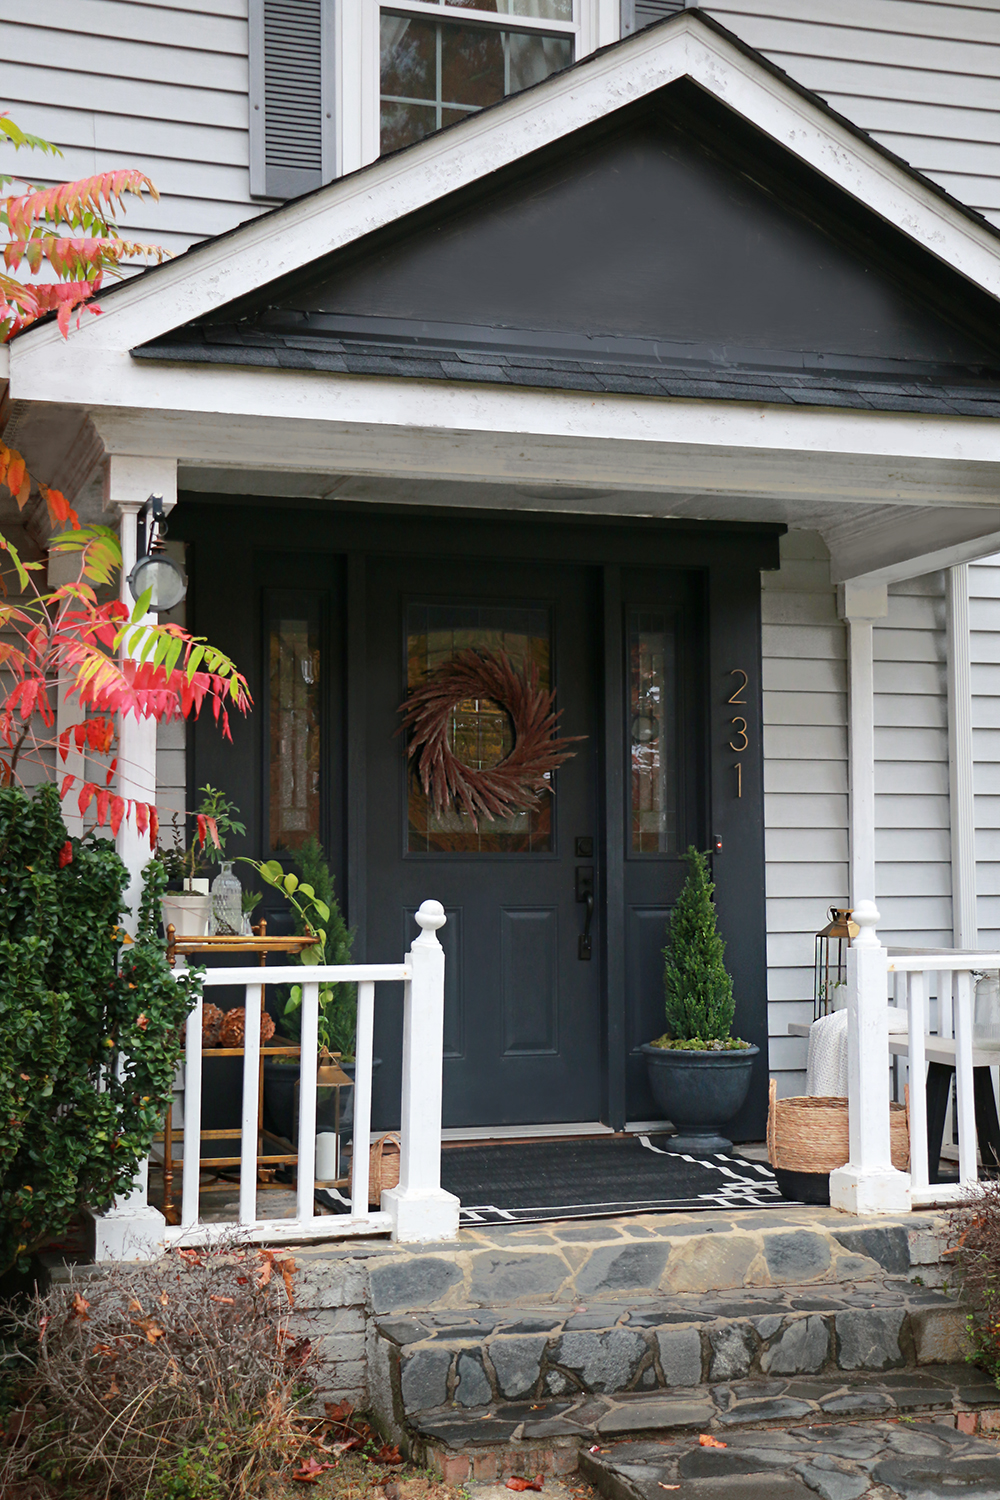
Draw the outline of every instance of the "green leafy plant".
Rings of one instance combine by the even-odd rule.
[[[27,1260],[29,1253],[65,1230],[84,1205],[100,1210],[132,1184],[170,1100],[180,1048],[180,1027],[196,997],[200,972],[173,979],[157,932],[165,872],[155,860],[146,865],[136,941],[127,947],[119,923],[128,875],[110,840],[68,837],[55,787],[45,784],[31,797],[17,787],[0,787],[0,1107],[0,1271]]]
[[[259,862],[245,858],[240,861],[251,865],[265,883],[282,893],[294,912],[296,933],[317,937],[318,942],[297,956],[297,962],[308,965],[346,965],[352,961],[353,933],[344,919],[336,896],[333,878],[318,840],[313,836],[303,842],[297,856],[301,876],[285,870],[278,860]],[[351,983],[340,982],[322,986],[319,993],[319,1045],[352,1061],[354,1054],[356,1019],[356,986]],[[293,1041],[298,1041],[301,1033],[302,986],[294,985],[284,999],[278,1019],[279,1030]]]
[[[730,1036],[734,1013],[733,985],[724,963],[725,944],[718,930],[707,857],[691,845],[684,856],[689,872],[669,919],[664,974],[666,1033],[652,1045],[685,1050],[733,1050],[746,1048],[747,1044]]]
[[[210,843],[217,852],[220,859],[224,856],[227,837],[232,834],[242,837],[246,834],[245,824],[238,820],[239,808],[220,790],[207,784],[199,789],[203,797],[193,815],[195,828],[190,844],[184,847],[182,828],[175,814],[172,820],[173,847],[157,849],[156,859],[163,864],[169,880],[187,883],[195,878],[202,870],[210,868],[215,859],[205,855]]]

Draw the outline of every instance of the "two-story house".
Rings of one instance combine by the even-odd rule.
[[[445,1124],[451,1128],[622,1125],[652,1118],[638,1045],[661,1031],[661,947],[687,844],[710,848],[742,1035],[766,1047],[783,1092],[801,1092],[805,1043],[786,1028],[812,1015],[812,942],[829,905],[876,897],[888,940],[969,946],[1000,934],[1000,568],[989,560],[1000,543],[1000,14],[995,7],[884,0],[725,0],[697,8],[638,0],[213,0],[38,0],[22,20],[2,22],[4,102],[19,123],[60,143],[65,176],[134,164],[163,192],[129,217],[129,231],[167,244],[176,258],[112,291],[68,343],[45,324],[10,345],[5,434],[86,513],[132,516],[150,493],[163,493],[188,571],[187,623],[236,655],[258,705],[225,748],[210,733],[162,734],[155,774],[162,803],[190,807],[194,786],[221,784],[244,810],[250,852],[280,855],[314,831],[330,853],[362,957],[396,954],[425,895],[448,908]],[[562,733],[579,737],[537,810],[490,823],[432,805],[408,766],[398,707],[429,670],[467,647],[505,651],[556,692]],[[486,767],[509,754],[514,730],[495,701],[470,697],[451,730],[457,758]],[[398,1097],[398,1016],[380,1013],[381,1117]],[[767,1090],[763,1066],[736,1133],[760,1138]]]

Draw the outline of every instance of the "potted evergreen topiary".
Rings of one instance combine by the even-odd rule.
[[[734,1013],[733,985],[724,963],[725,945],[718,931],[707,857],[690,845],[684,857],[689,865],[689,874],[669,918],[664,977],[667,1030],[663,1036],[643,1046],[650,1085],[657,1106],[678,1130],[671,1148],[699,1157],[732,1150],[732,1144],[720,1131],[740,1110],[748,1093],[754,1060],[760,1049],[730,1035]]]

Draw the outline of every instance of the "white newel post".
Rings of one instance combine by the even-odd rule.
[[[398,1187],[382,1192],[382,1208],[393,1216],[393,1239],[412,1242],[455,1238],[458,1232],[460,1200],[440,1187],[444,1003],[444,953],[435,932],[447,922],[441,903],[431,900],[424,902],[414,917],[421,931],[405,960],[413,976],[404,986],[404,1010],[400,1179]]]
[[[887,1000],[888,958],[874,931],[880,916],[872,901],[861,901],[854,909],[854,918],[861,930],[848,951],[848,1084],[850,1157],[846,1166],[830,1173],[830,1205],[854,1214],[909,1212],[911,1206],[910,1177],[891,1167],[889,1111],[890,1095]]]
[[[136,559],[136,524],[139,511],[152,493],[162,494],[166,510],[176,503],[176,461],[161,459],[113,455],[109,458],[105,508],[119,514],[122,555],[121,597],[130,610],[133,606],[126,579]],[[147,1203],[148,1162],[143,1162],[131,1192],[119,1197],[105,1214],[95,1216],[95,1260],[154,1259],[164,1248],[165,1218]],[[127,800],[156,803],[156,722],[151,719],[138,721],[131,715],[118,715],[118,749],[117,793]],[[134,934],[142,888],[141,872],[151,855],[147,838],[138,833],[134,813],[121,822],[115,845],[131,876],[126,892],[123,925]]]

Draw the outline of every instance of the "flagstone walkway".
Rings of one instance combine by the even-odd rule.
[[[996,1500],[1000,1493],[1000,1456],[996,1442],[972,1436],[939,1421],[896,1421],[857,1426],[823,1425],[730,1434],[722,1447],[702,1445],[698,1439],[675,1442],[626,1442],[581,1455],[580,1470],[607,1500],[669,1500],[673,1492],[679,1500],[835,1500],[896,1500]]]

